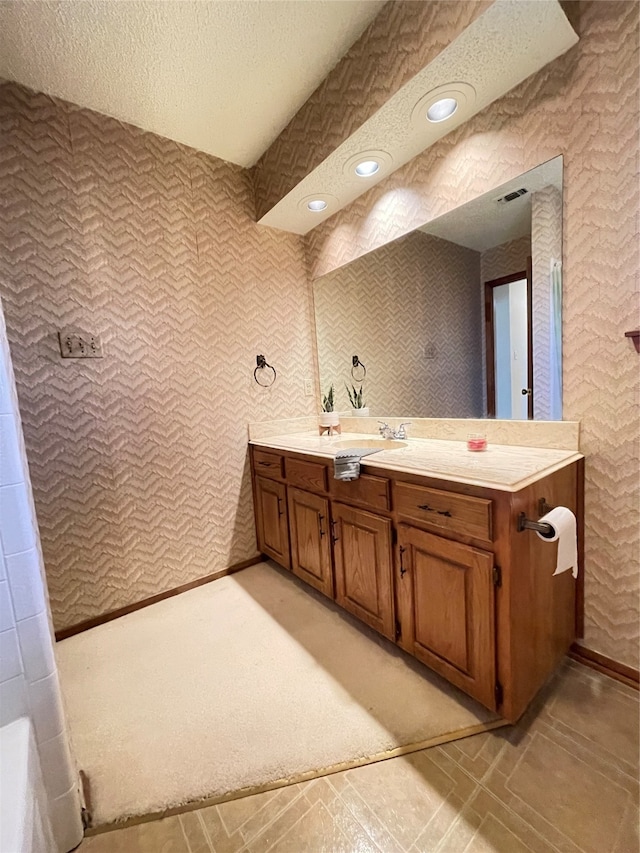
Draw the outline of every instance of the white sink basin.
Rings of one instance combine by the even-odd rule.
[[[397,449],[408,446],[406,442],[397,440],[377,438],[371,438],[369,439],[352,439],[339,441],[333,446],[338,449],[359,448],[366,449],[389,450]]]

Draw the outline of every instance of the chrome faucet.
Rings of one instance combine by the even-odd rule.
[[[378,421],[381,425],[379,428],[380,435],[385,439],[406,439],[407,435],[405,427],[409,426],[411,422],[407,422],[403,423],[395,430],[386,423],[387,422]]]

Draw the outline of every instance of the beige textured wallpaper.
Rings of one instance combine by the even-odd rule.
[[[337,394],[337,406],[341,411],[350,407],[344,383],[355,384],[351,376],[352,356],[356,353],[368,369],[363,394],[373,416],[448,417],[479,417],[482,413],[481,301],[479,283],[481,254],[419,231],[408,235],[325,276],[313,284],[321,388],[326,389],[333,381]],[[425,358],[425,348],[435,347],[435,358]]]
[[[639,179],[638,6],[637,2],[586,2],[567,4],[581,40],[573,49],[456,130],[314,230],[307,239],[310,268],[316,278],[557,155],[564,155],[563,351],[564,418],[582,421],[581,444],[586,457],[586,645],[617,660],[637,667],[639,647],[639,479],[638,406],[640,375],[638,356],[624,332],[637,327],[640,310],[638,294],[639,243],[638,236]],[[338,98],[334,114],[341,114]]]
[[[316,397],[302,397],[303,378],[314,375],[309,293],[300,238],[256,227],[249,172],[91,112],[7,84],[0,87],[0,182],[6,214],[0,225],[0,285],[17,382],[55,624],[59,629],[203,576],[253,556],[256,550],[247,455],[247,423],[281,415],[300,416],[316,412]],[[71,326],[102,335],[103,359],[61,360],[56,336],[59,329]],[[279,378],[271,389],[259,388],[252,378],[258,352],[277,368]]]

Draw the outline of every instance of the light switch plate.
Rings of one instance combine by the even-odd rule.
[[[102,358],[103,356],[101,340],[99,335],[86,333],[77,330],[63,329],[58,332],[60,346],[60,350],[62,358]]]

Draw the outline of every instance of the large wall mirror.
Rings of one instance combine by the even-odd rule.
[[[313,285],[321,389],[335,385],[338,411],[350,410],[346,385],[360,388],[361,367],[352,372],[354,355],[365,368],[363,399],[372,416],[476,418],[480,417],[562,419],[561,307],[562,299],[562,157],[557,157],[410,233],[316,280]]]

